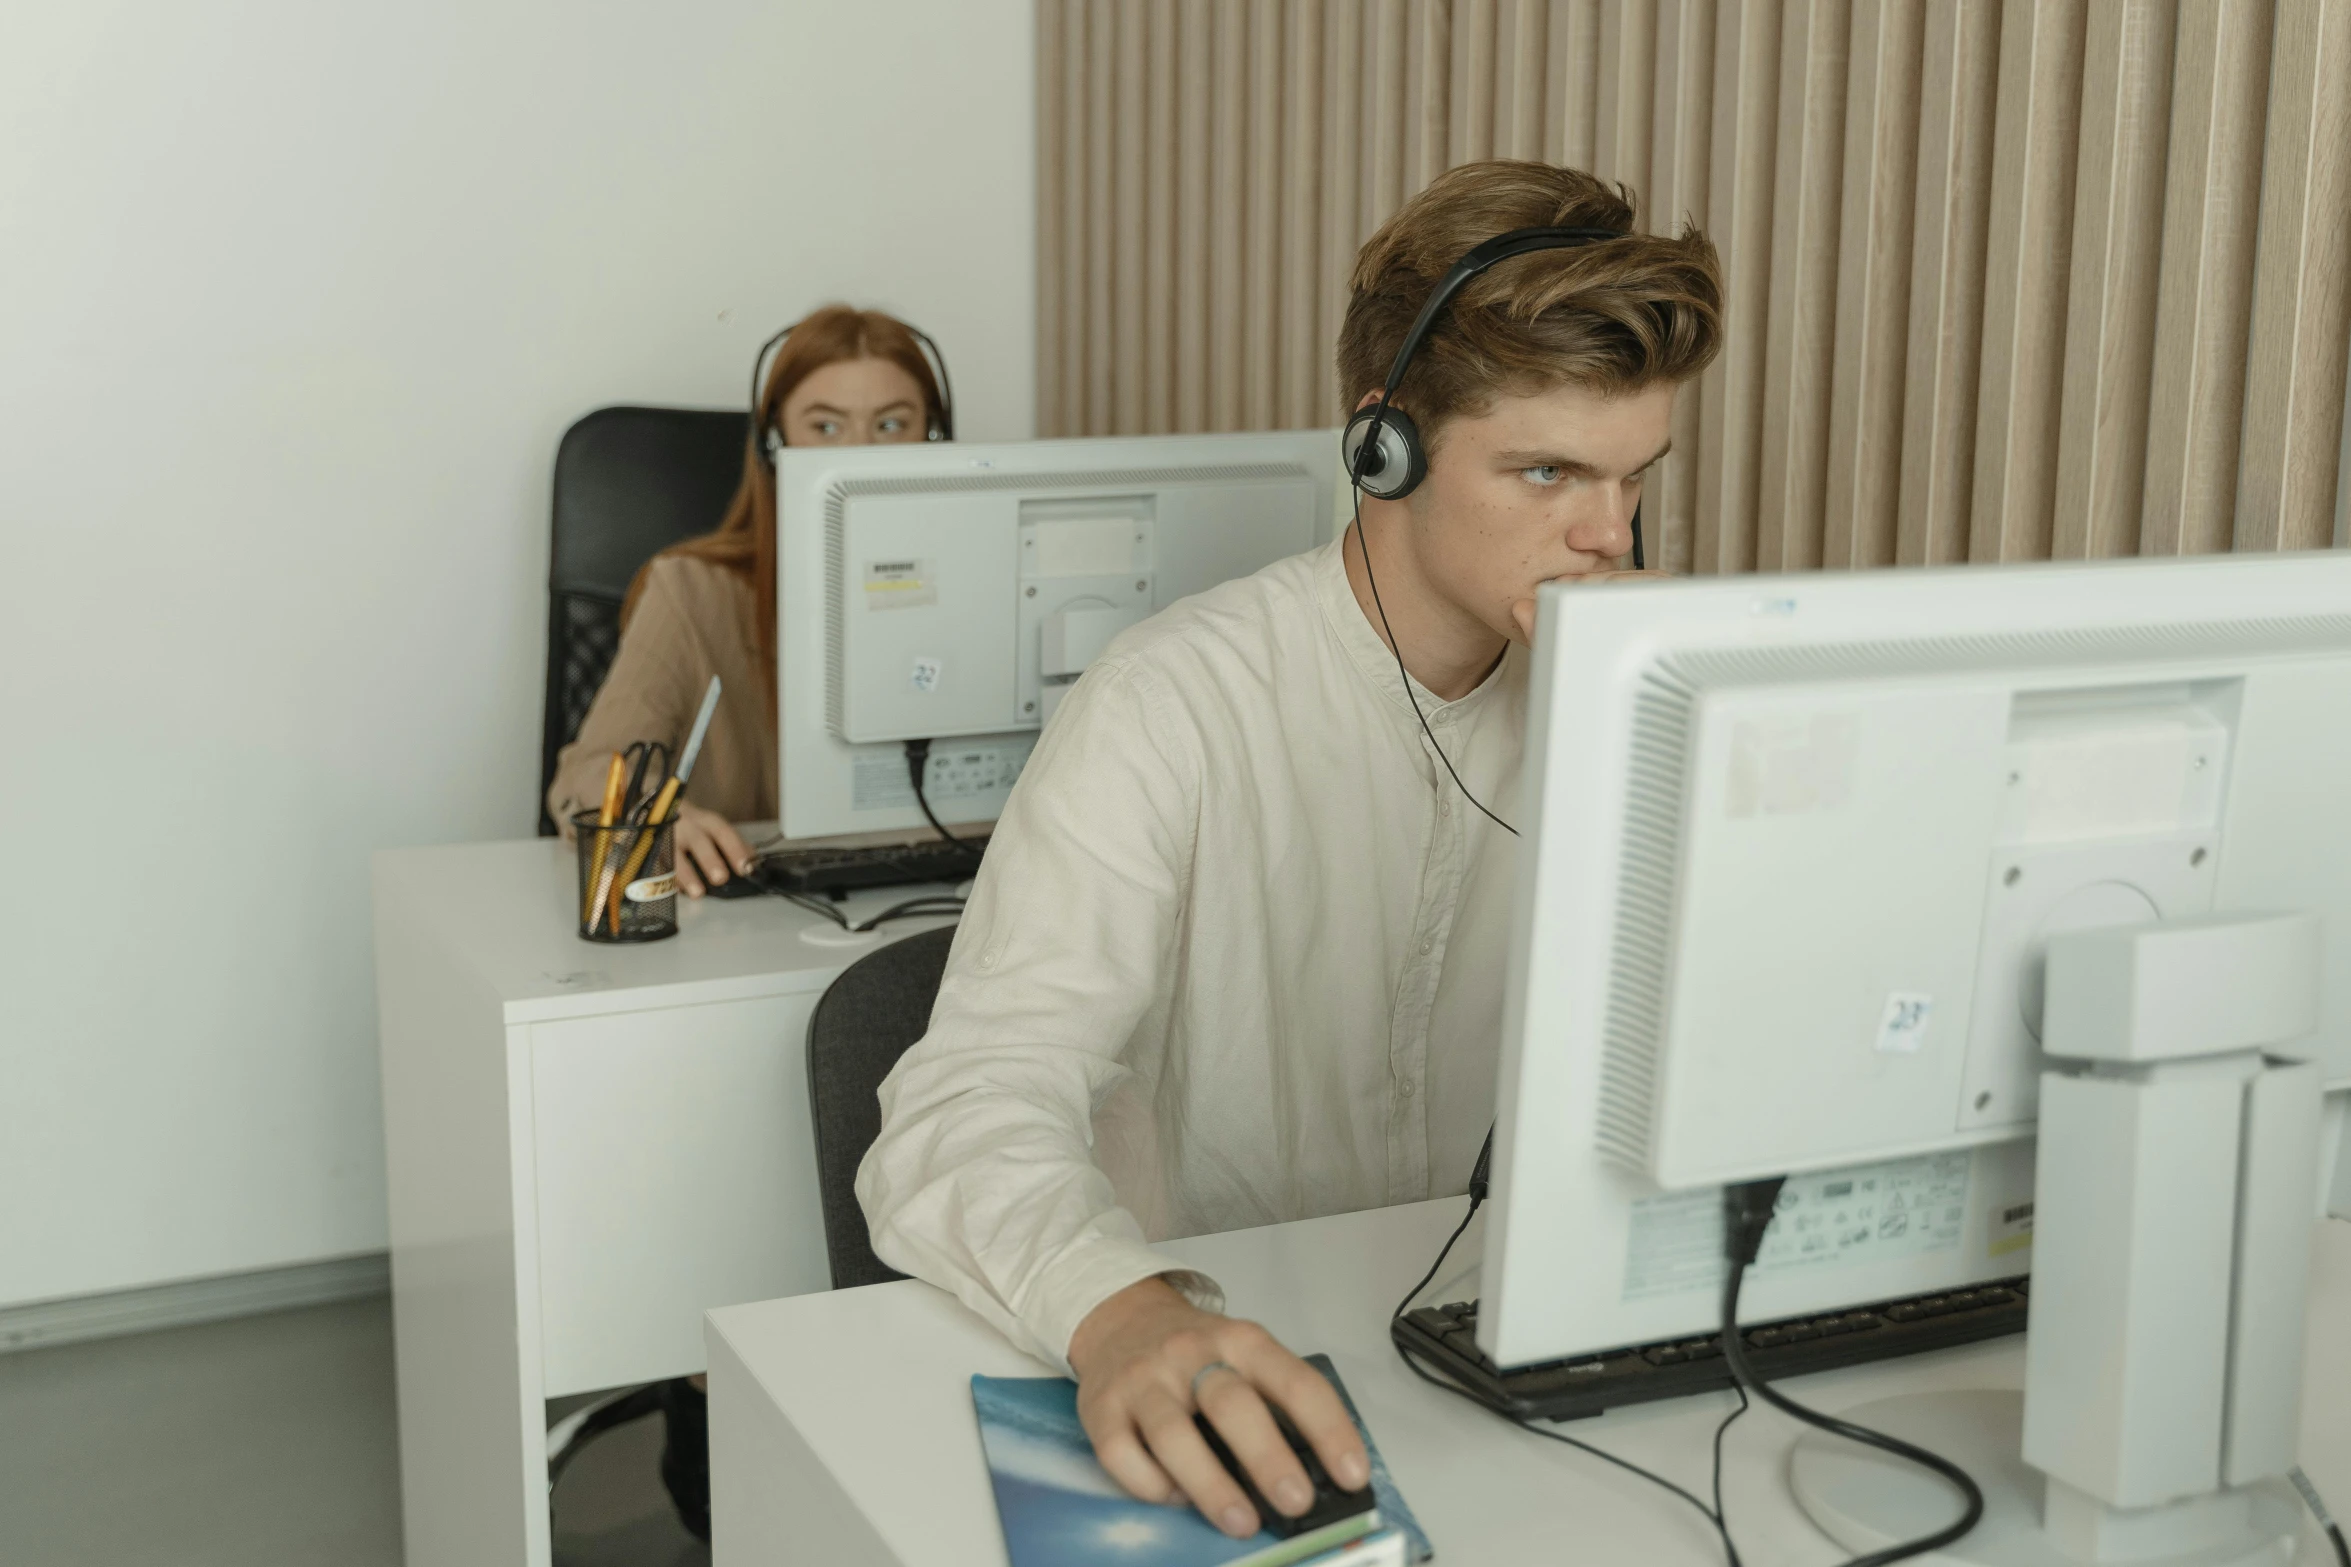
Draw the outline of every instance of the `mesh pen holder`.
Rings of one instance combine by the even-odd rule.
[[[585,940],[613,943],[647,942],[674,936],[678,932],[675,866],[675,819],[653,826],[618,824],[600,828],[595,812],[583,812],[573,817],[579,872],[575,906],[578,934]]]

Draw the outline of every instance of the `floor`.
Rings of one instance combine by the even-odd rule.
[[[400,1567],[401,1547],[389,1301],[381,1297],[155,1333],[0,1355],[0,1560],[21,1567]],[[576,1458],[556,1495],[554,1540],[556,1567],[707,1567],[709,1551],[678,1526],[655,1471],[662,1431],[657,1417],[613,1432]]]

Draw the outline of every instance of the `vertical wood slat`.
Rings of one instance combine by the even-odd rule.
[[[1333,387],[1333,351],[1343,314],[1348,270],[1362,225],[1363,182],[1349,172],[1367,163],[1362,132],[1365,73],[1360,68],[1365,44],[1363,27],[1366,7],[1351,0],[1340,0],[1327,9],[1325,112],[1329,176],[1325,179],[1319,307],[1313,347],[1319,386]],[[1333,398],[1330,422],[1338,423],[1341,410]]]
[[[1728,313],[1723,356],[1676,404],[1674,450],[1645,497],[1653,560],[1681,571],[2321,546],[2344,530],[2351,480],[2345,420],[2351,303],[2351,0],[1142,0],[1038,0],[1038,424],[1043,434],[1294,426],[1337,419],[1328,365],[1355,248],[1411,194],[1452,164],[1485,155],[1562,158],[1634,186],[1646,229],[1699,221],[1723,255]]]
[[[1994,166],[1994,199],[1987,244],[1983,356],[1979,381],[1969,557],[1980,562],[2046,558],[2054,509],[2056,433],[2060,414],[2074,168],[2086,10],[2083,0],[2037,0],[2032,6],[2008,8],[2002,34]]]
[[[1828,467],[1824,499],[1823,564],[1842,567],[1891,566],[1895,557],[1913,211],[1917,171],[1919,84],[1924,17],[1914,6],[1856,7],[1850,49],[1834,331],[1835,365],[1828,424]]]
[[[1175,429],[1186,433],[1209,429],[1209,379],[1211,148],[1210,122],[1215,107],[1210,85],[1214,30],[1212,0],[1181,0],[1179,15],[1180,55],[1177,154],[1176,383]]]
[[[1998,0],[1928,0],[1922,57],[1920,125],[1896,558],[1902,564],[1947,564],[1966,559],[1972,498],[1976,393],[1982,348],[1982,309],[1991,192],[2001,14]]]
[[[1082,429],[1089,434],[1106,433],[1114,427],[1113,388],[1114,351],[1111,300],[1114,292],[1113,252],[1117,215],[1114,203],[1116,150],[1115,135],[1117,0],[1091,0],[1086,19],[1086,54],[1088,73],[1081,148],[1086,168],[1086,220],[1083,226],[1083,266],[1086,281],[1082,371],[1084,378]]]
[[[1303,429],[1328,420],[1317,334],[1317,300],[1331,291],[1322,275],[1321,216],[1325,195],[1321,174],[1323,163],[1324,24],[1322,0],[1295,0],[1288,12],[1283,97],[1287,117],[1278,201],[1282,222],[1277,278],[1279,378],[1274,426]]]
[[[1603,179],[1629,185],[1640,201],[1635,220],[1642,229],[1654,227],[1649,215],[1650,183],[1649,166],[1656,65],[1657,0],[1601,0],[1598,31],[1598,78],[1595,86],[1593,159],[1588,168]]]
[[[2144,554],[2199,553],[2226,548],[2231,541],[2261,160],[2262,80],[2268,72],[2271,16],[2268,0],[2198,0],[2179,9],[2155,344],[2156,375],[2149,407],[2147,473],[2139,551]]]
[[[2126,0],[2091,7],[2086,35],[2061,423],[2050,554],[2059,559],[2095,559],[2130,553],[2136,547],[2146,455],[2146,416],[2151,384],[2162,196],[2176,12],[2165,0]]]
[[[1497,0],[1456,0],[1449,56],[1448,90],[1449,104],[1446,167],[1496,157],[1495,117],[1499,19]]]
[[[1039,192],[1038,207],[1036,306],[1038,326],[1035,420],[1041,433],[1057,433],[1067,427],[1062,402],[1062,359],[1066,320],[1062,296],[1066,285],[1062,251],[1063,227],[1073,218],[1062,176],[1063,136],[1062,101],[1076,75],[1066,64],[1062,5],[1056,0],[1040,0],[1037,19],[1038,57],[1036,111],[1038,128],[1035,175]]]
[[[1665,0],[1659,7],[1656,49],[1657,71],[1652,140],[1652,190],[1647,193],[1651,229],[1671,235],[1703,220],[1709,199],[1716,0]],[[1650,563],[1683,575],[1694,569],[1699,465],[1708,377],[1680,388],[1672,425],[1673,452],[1646,486],[1643,505]]]
[[[1844,0],[1789,0],[1783,13],[1777,157],[1764,385],[1756,563],[1761,570],[1785,570],[1816,566],[1821,558],[1836,297],[1846,77],[1851,12]]]
[[[1227,431],[1240,428],[1243,391],[1243,344],[1233,328],[1244,308],[1248,216],[1247,163],[1249,93],[1248,50],[1248,0],[1215,0],[1213,146],[1208,226],[1210,231],[1208,320],[1209,378],[1206,430]]]
[[[1762,417],[1771,277],[1770,256],[1778,127],[1780,10],[1778,0],[1749,0],[1718,9],[1713,93],[1712,168],[1707,227],[1719,253],[1724,282],[1725,323],[1722,347],[1703,394],[1693,565],[1702,574],[1746,570],[1756,565]]]
[[[1553,161],[1589,170],[1594,158],[1597,130],[1600,0],[1556,0],[1551,29],[1552,86],[1550,119],[1557,128],[1556,151],[1549,154]]]
[[[1110,413],[1101,433],[1141,428],[1145,420],[1144,360],[1146,180],[1146,139],[1150,105],[1146,90],[1147,10],[1121,6],[1116,9],[1116,91],[1110,110],[1114,139],[1106,163],[1114,164],[1111,296],[1109,301]]]
[[[1284,56],[1283,0],[1251,0],[1248,36],[1249,82],[1246,257],[1243,309],[1227,329],[1235,332],[1230,351],[1239,367],[1242,398],[1234,428],[1255,429],[1274,427],[1278,386],[1280,339],[1275,329],[1283,232],[1282,189],[1284,117],[1281,102]]]
[[[1178,376],[1175,334],[1177,231],[1177,9],[1172,3],[1157,3],[1149,9],[1149,119],[1146,148],[1144,352],[1145,406],[1141,429],[1149,433],[1169,433],[1177,428],[1176,391]]]
[[[2347,434],[2344,403],[2346,347],[2351,335],[2351,98],[2351,0],[2286,0],[2279,6],[2272,57],[2256,280],[2234,529],[2236,549],[2313,549],[2333,542],[2341,449]]]
[[[1548,57],[1549,6],[1546,0],[1508,0],[1507,12],[1497,30],[1503,57],[1498,69],[1495,155],[1535,161],[1545,157],[1544,90]]]

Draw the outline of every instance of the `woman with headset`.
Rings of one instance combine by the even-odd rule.
[[[861,445],[951,438],[952,396],[935,345],[918,330],[885,313],[831,303],[791,326],[763,346],[754,370],[749,436],[741,482],[718,529],[664,550],[639,570],[623,602],[621,646],[576,739],[560,753],[547,804],[558,824],[600,803],[610,757],[638,739],[661,741],[675,753],[687,736],[712,675],[722,681],[722,696],[678,815],[676,872],[689,896],[752,869],[752,853],[733,823],[777,817],[775,450],[783,445]],[[687,1528],[709,1538],[706,1403],[697,1377],[661,1384],[615,1403],[598,1429],[659,1406],[667,1427],[660,1471]]]
[[[761,350],[764,382],[756,365],[743,478],[718,529],[664,550],[638,572],[623,603],[621,646],[575,740],[560,753],[546,803],[559,825],[601,803],[609,758],[636,740],[661,741],[675,753],[685,740],[712,675],[722,681],[722,697],[677,817],[677,881],[691,897],[752,868],[752,852],[732,823],[777,816],[775,448],[784,445],[855,445],[947,439],[952,436],[952,402],[936,347],[918,330],[886,313],[831,303],[788,328]]]

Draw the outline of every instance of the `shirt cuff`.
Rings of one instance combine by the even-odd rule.
[[[1162,1257],[1140,1242],[1118,1237],[1096,1237],[1058,1259],[1043,1272],[1022,1315],[1042,1344],[1050,1349],[1063,1370],[1075,1377],[1067,1359],[1067,1348],[1078,1327],[1093,1310],[1112,1295],[1147,1278],[1162,1277],[1199,1310],[1221,1313],[1225,1305],[1224,1291],[1212,1278]]]

